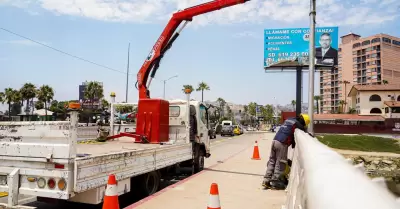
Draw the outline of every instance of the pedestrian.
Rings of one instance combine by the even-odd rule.
[[[267,170],[263,180],[262,185],[265,188],[285,189],[286,186],[281,177],[284,173],[286,167],[287,159],[288,147],[290,146],[295,147],[294,132],[296,128],[297,128],[306,132],[307,127],[310,122],[309,116],[306,114],[300,114],[294,118],[290,118],[284,121],[280,128],[276,134],[272,142],[270,156],[269,160],[267,164]]]

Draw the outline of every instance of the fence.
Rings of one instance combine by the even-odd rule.
[[[302,208],[307,209],[344,209],[348,208],[377,209],[396,209],[400,208],[400,203],[396,201],[395,196],[389,192],[387,188],[380,186],[380,184],[370,180],[368,176],[352,165],[342,156],[324,145],[314,138],[303,132],[297,129],[295,132],[295,137],[297,145],[293,153],[293,161],[287,193],[287,201],[283,208],[288,209]]]

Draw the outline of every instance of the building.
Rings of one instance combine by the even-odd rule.
[[[400,84],[389,84],[385,85],[354,85],[351,89],[348,95],[349,99],[349,108],[354,109],[357,114],[362,115],[377,115],[381,116],[385,118],[400,118]]]
[[[352,85],[358,84],[363,85],[378,85],[387,83],[391,84],[400,83],[400,63],[397,58],[400,57],[400,38],[384,34],[379,34],[363,38],[356,34],[351,33],[341,37],[341,42],[338,52],[338,67],[329,71],[321,72],[320,77],[320,94],[322,98],[321,107],[323,113],[336,113],[341,112],[340,107],[345,103],[349,103],[347,96]],[[345,109],[343,112],[348,112],[349,109]]]

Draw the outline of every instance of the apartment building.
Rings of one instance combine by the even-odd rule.
[[[320,72],[320,96],[322,97],[321,104],[322,113],[336,113],[340,111],[340,107],[343,107],[342,103],[349,103],[347,96],[352,86],[357,84],[362,85],[368,85],[393,84],[400,83],[400,38],[391,36],[386,34],[379,34],[363,38],[359,35],[351,33],[341,37],[341,43],[338,50],[338,67],[329,71]],[[348,108],[343,111],[347,112]]]

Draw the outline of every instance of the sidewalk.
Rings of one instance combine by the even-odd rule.
[[[261,139],[258,140],[261,160],[251,160],[253,150],[253,146],[248,143],[243,147],[242,151],[219,163],[208,168],[200,174],[180,183],[173,185],[152,196],[146,200],[130,206],[126,208],[151,209],[164,208],[185,209],[189,208],[194,209],[203,209],[207,207],[210,187],[211,183],[218,183],[219,189],[221,207],[227,209],[241,209],[245,208],[258,209],[280,209],[286,200],[285,191],[262,190],[261,184],[265,170],[270,148],[271,141],[273,134],[263,134]],[[242,140],[254,140],[252,138]]]

